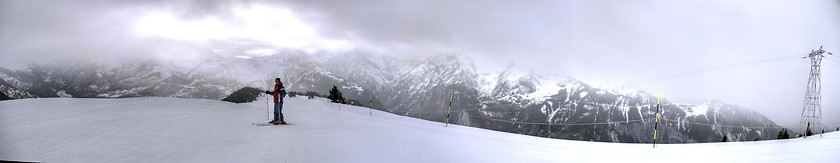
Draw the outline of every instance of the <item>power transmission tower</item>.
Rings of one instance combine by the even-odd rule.
[[[824,51],[821,45],[820,49],[815,51],[814,50],[807,56],[802,58],[810,58],[811,62],[811,68],[802,112],[801,116],[800,125],[800,131],[804,136],[806,128],[810,126],[812,131],[819,131],[819,129],[822,129],[821,122],[821,62],[824,57],[823,53],[827,53],[832,56],[832,53]]]

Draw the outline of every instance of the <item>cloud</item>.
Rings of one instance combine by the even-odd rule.
[[[783,125],[794,126],[798,123],[808,70],[808,61],[795,60],[683,77],[670,80],[659,80],[661,77],[718,67],[724,67],[775,58],[806,54],[811,50],[825,44],[832,51],[840,51],[840,3],[836,1],[733,1],[729,0],[695,1],[494,1],[390,1],[365,0],[357,1],[283,1],[325,35],[371,44],[398,54],[460,53],[473,55],[486,70],[499,70],[509,63],[544,74],[557,73],[574,77],[597,85],[608,85],[653,79],[653,82],[640,83],[629,86],[651,91],[664,90],[672,100],[686,102],[700,102],[712,99],[718,99],[758,110]],[[840,87],[827,84],[823,86],[823,97],[840,97]],[[825,109],[826,120],[837,122],[840,111]],[[824,83],[839,83],[837,75],[823,75]],[[824,101],[824,108],[838,108],[840,103]]]
[[[432,1],[424,0],[367,0],[349,1],[289,0],[277,1],[197,0],[172,1],[162,0],[102,1],[98,0],[78,1],[10,0],[0,2],[0,64],[8,65],[24,61],[72,58],[101,58],[117,60],[154,57],[188,61],[211,55],[265,55],[257,52],[282,46],[297,48],[356,47],[388,55],[409,58],[444,53],[457,53],[471,56],[482,71],[498,71],[510,64],[542,74],[563,74],[600,86],[654,79],[653,81],[629,86],[651,91],[663,90],[670,99],[689,102],[718,99],[758,110],[783,125],[794,125],[798,122],[808,69],[807,61],[795,60],[667,80],[656,80],[664,76],[796,55],[804,55],[812,49],[824,44],[828,51],[840,51],[840,2],[817,0],[792,1],[776,0],[765,1],[729,0],[678,1],[658,0],[618,1],[535,0],[521,1],[487,0]],[[836,70],[826,66],[823,78],[823,97],[829,99],[840,97],[840,87],[831,84],[840,82]],[[839,103],[824,99],[824,115],[835,122],[840,118]]]
[[[304,48],[313,47],[338,49],[350,46],[345,41],[323,38],[296,17],[288,10],[258,1],[243,2],[230,0],[220,1],[86,1],[34,1],[3,1],[0,22],[0,57],[4,65],[55,60],[64,61],[68,59],[113,61],[155,58],[163,58],[187,60],[206,55],[238,55],[254,48]]]

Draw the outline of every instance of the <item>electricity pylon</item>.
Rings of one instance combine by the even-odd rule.
[[[821,122],[821,64],[822,60],[825,56],[822,54],[827,53],[832,56],[832,53],[824,51],[822,45],[818,50],[814,50],[807,56],[802,58],[810,58],[811,62],[811,68],[802,112],[801,116],[800,125],[800,133],[805,134],[806,128],[810,126],[813,133],[820,130],[818,129],[822,129]]]

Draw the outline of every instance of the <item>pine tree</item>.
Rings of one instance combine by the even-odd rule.
[[[753,140],[755,141],[759,141],[759,138],[761,137],[757,137]]]
[[[728,142],[728,137],[725,135],[724,135],[721,142]]]
[[[320,98],[320,96],[317,92],[311,91],[306,92],[304,95],[307,96],[308,99],[314,99],[315,96],[319,96]]]
[[[839,126],[836,130],[836,131],[840,131],[840,127]]]
[[[783,138],[785,139],[789,139],[790,138],[790,134],[789,134],[787,129],[785,129],[784,133],[783,137],[784,136]]]
[[[788,133],[786,128],[784,128],[780,130],[777,136],[777,139],[789,139],[790,137],[789,133]]]
[[[336,86],[333,86],[333,88],[329,90],[329,96],[326,98],[330,99],[331,102],[338,103],[342,103],[342,104],[346,103],[344,97],[343,97],[341,92],[338,90]]]

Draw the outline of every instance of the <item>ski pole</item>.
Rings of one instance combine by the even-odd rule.
[[[266,100],[266,116],[267,120],[270,120],[269,115],[269,99],[267,95],[265,96]]]

